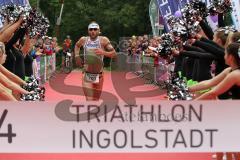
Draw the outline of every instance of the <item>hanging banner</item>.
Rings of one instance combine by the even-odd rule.
[[[160,12],[164,20],[164,25],[167,32],[168,32],[170,28],[169,27],[167,23],[167,17],[171,16],[169,15],[174,15],[174,14],[179,8],[179,1],[177,0],[178,1],[162,0],[157,0],[158,2]]]
[[[178,11],[182,9],[185,5],[191,1],[192,0],[178,0],[174,1],[168,0],[158,0],[159,9],[161,14],[162,14],[164,22],[165,27],[167,32],[169,31],[169,26],[167,25],[166,18],[171,15],[174,15],[176,11]],[[214,30],[216,29],[218,24],[217,22],[213,22],[210,17],[207,17],[207,20],[212,29]],[[211,5],[212,0],[201,0],[204,2],[209,6]],[[240,14],[239,11],[238,14]]]
[[[240,0],[231,0],[233,9],[232,14],[232,18],[234,25],[239,32],[240,30]]]
[[[0,6],[6,5],[10,5],[15,4],[23,6],[28,6],[29,5],[29,1],[27,0],[0,0]]]

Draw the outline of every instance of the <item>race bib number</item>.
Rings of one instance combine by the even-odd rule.
[[[99,83],[100,81],[100,75],[99,74],[85,73],[85,80],[86,82],[95,83]]]

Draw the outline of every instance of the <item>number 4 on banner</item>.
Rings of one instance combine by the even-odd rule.
[[[2,138],[4,137],[8,138],[8,143],[12,143],[13,136],[14,137],[16,137],[16,134],[12,132],[12,124],[8,124],[8,133],[1,133],[0,131],[0,138]],[[3,123],[7,115],[8,111],[6,110],[4,110],[2,115],[0,119],[0,130],[1,130]]]

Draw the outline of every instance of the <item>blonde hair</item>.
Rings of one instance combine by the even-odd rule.
[[[0,42],[0,52],[1,54],[5,54],[5,47],[4,43]]]
[[[233,42],[238,42],[239,44],[240,40],[239,42],[240,38],[240,32],[235,32],[232,37],[231,40]]]
[[[230,31],[227,37],[226,42],[224,46],[225,46],[226,49],[227,47],[231,42],[232,38],[234,34],[235,33]]]

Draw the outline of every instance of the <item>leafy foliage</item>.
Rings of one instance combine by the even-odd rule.
[[[71,35],[71,38],[76,41],[80,37],[87,34],[87,26],[91,21],[95,21],[99,23],[101,27],[101,31],[103,35],[108,36],[111,40],[118,41],[120,37],[136,35],[151,34],[151,28],[149,19],[148,6],[151,0],[139,0],[135,1],[131,0],[95,0],[91,1],[87,0],[65,0],[61,26],[60,27],[60,33],[58,38],[62,41],[67,35]],[[55,25],[58,17],[60,13],[61,5],[58,0],[39,0],[39,4],[40,8],[44,15],[48,17],[51,23],[51,27],[49,31],[49,35],[56,35],[56,30]],[[30,0],[31,6],[36,7],[37,5],[37,0]]]

